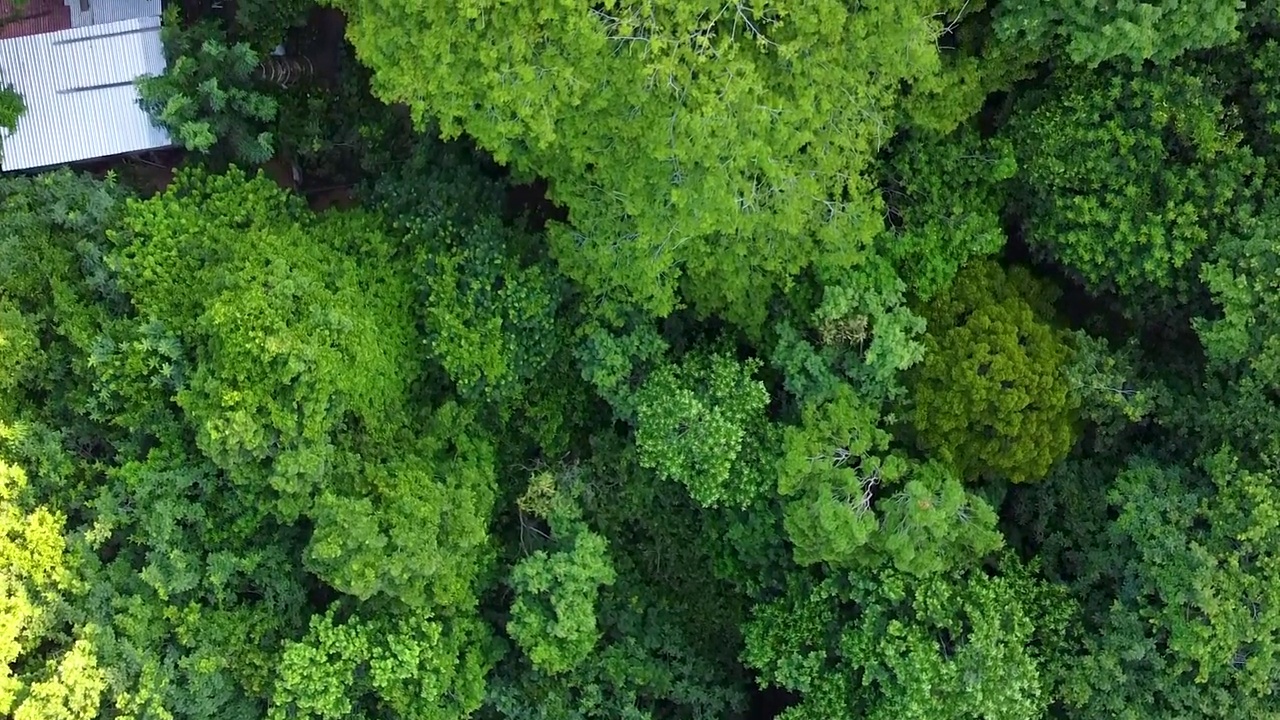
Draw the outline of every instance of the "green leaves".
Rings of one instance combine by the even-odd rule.
[[[513,569],[510,582],[517,594],[506,629],[536,669],[553,674],[572,669],[585,660],[592,651],[599,637],[595,613],[596,598],[599,586],[612,584],[616,577],[607,555],[607,540],[596,533],[582,529],[561,540],[564,547],[550,553],[540,550],[519,561]]]
[[[593,386],[597,394],[608,402],[619,419],[634,422],[636,409],[636,387],[654,364],[664,362],[668,348],[667,343],[649,322],[641,322],[627,332],[612,332],[598,325],[585,329],[575,351],[583,379]]]
[[[1100,440],[1118,433],[1127,426],[1149,419],[1166,391],[1158,382],[1139,377],[1134,365],[1138,350],[1135,343],[1131,343],[1117,351],[1111,349],[1106,341],[1090,336],[1082,331],[1075,331],[1071,343],[1074,358],[1067,371],[1075,395],[1081,398],[1081,416],[1095,424]]]
[[[1090,719],[1127,711],[1141,718],[1193,713],[1209,718],[1234,718],[1269,712],[1272,680],[1277,668],[1276,641],[1280,618],[1275,614],[1273,557],[1280,507],[1272,464],[1254,470],[1241,463],[1229,447],[1202,459],[1200,470],[1164,467],[1149,460],[1137,460],[1116,478],[1106,497],[1117,517],[1106,538],[1112,552],[1105,576],[1118,590],[1115,604],[1099,607],[1086,659],[1073,674],[1072,683],[1080,688],[1079,715]]]
[[[443,366],[464,397],[482,397],[493,400],[515,399],[520,393],[521,387],[546,366],[559,338],[554,317],[561,297],[556,283],[543,266],[522,267],[519,261],[504,252],[504,246],[517,240],[492,217],[462,231],[447,226],[443,237],[422,250],[423,280],[426,291],[424,314],[430,354]]]
[[[26,112],[26,106],[22,97],[10,85],[0,86],[0,127],[5,128],[11,132],[16,129],[17,120]]]
[[[414,607],[432,606],[441,607],[466,606],[474,603],[475,582],[490,560],[486,524],[494,499],[491,450],[480,443],[450,458],[428,446],[383,463],[362,462],[352,457],[342,457],[327,490],[316,499],[311,515],[316,528],[306,551],[307,566],[341,591],[365,600],[382,593]],[[462,439],[472,428],[464,418],[442,411],[442,425]],[[447,442],[451,437],[440,428],[434,442]]]
[[[1061,647],[1061,633],[1072,610],[1059,591],[1034,580],[1012,561],[1004,561],[1005,574],[993,578],[981,572],[936,575],[911,582],[892,571],[827,580],[812,586],[794,584],[783,598],[758,606],[747,628],[746,662],[760,671],[763,681],[799,693],[802,701],[782,715],[786,718],[863,717],[879,720],[987,717],[1030,720],[1045,713],[1054,679],[1046,673]]]
[[[1003,537],[996,527],[997,515],[986,501],[966,491],[960,479],[947,467],[936,462],[915,467],[899,491],[882,499],[876,507],[883,513],[880,530],[875,539],[875,549],[890,559],[897,570],[909,575],[924,575],[976,564],[1003,545]]]
[[[1136,66],[1147,60],[1165,64],[1185,52],[1205,49],[1228,43],[1237,37],[1244,3],[1215,0],[1155,0],[1132,2],[1113,0],[1084,4],[1063,0],[1048,2],[1020,2],[1000,3],[995,10],[995,32],[1004,41],[1036,45],[1048,42],[1061,43],[1071,60],[1094,67],[1109,59],[1124,59]]]
[[[167,319],[168,326],[192,351],[196,368],[178,396],[205,452],[236,479],[261,482],[267,458],[276,462],[265,474],[279,497],[281,512],[288,516],[304,510],[333,453],[331,435],[348,412],[362,418],[374,437],[386,437],[399,418],[410,370],[414,330],[399,310],[407,301],[407,286],[386,261],[390,249],[375,218],[357,215],[330,216],[320,221],[305,217],[296,202],[262,176],[251,180],[237,171],[216,178],[196,172],[180,176],[163,196],[130,204],[111,259],[140,313]],[[383,268],[372,275],[357,271],[363,261]]]
[[[1059,74],[1014,117],[1006,133],[1018,150],[1027,237],[1078,273],[1091,289],[1120,291],[1158,309],[1187,298],[1195,280],[1195,269],[1217,237],[1230,232],[1251,196],[1262,167],[1242,144],[1231,112],[1223,106],[1220,89],[1210,81],[1180,68],[1163,68],[1150,73],[1116,73],[1108,75],[1070,69]]]
[[[1001,217],[1008,195],[1007,181],[1016,174],[1017,165],[1012,144],[1003,138],[980,139],[978,129],[966,125],[950,135],[908,134],[892,154],[886,169],[892,183],[887,194],[892,230],[884,237],[884,254],[895,262],[900,276],[916,295],[926,298],[946,288],[961,267],[972,259],[992,255],[1004,246],[1006,240]]]
[[[831,402],[805,406],[801,426],[784,429],[782,457],[778,461],[778,493],[784,497],[797,497],[786,505],[785,527],[794,546],[795,560],[802,565],[818,562],[846,565],[866,557],[865,546],[879,526],[871,505],[879,486],[896,480],[905,472],[902,458],[884,456],[889,435],[877,427],[879,417],[873,408],[859,401],[847,385],[841,385]]]
[[[483,691],[483,677],[490,664],[486,631],[476,618],[437,619],[422,613],[381,613],[370,620],[357,615],[339,624],[333,610],[313,617],[306,637],[288,644],[282,653],[280,670],[267,719],[306,718],[321,720],[392,715],[430,720],[464,720],[479,707]]]
[[[1248,368],[1272,384],[1280,383],[1280,340],[1271,329],[1280,318],[1280,285],[1273,278],[1280,267],[1280,255],[1274,247],[1275,234],[1280,217],[1280,206],[1270,204],[1237,235],[1224,237],[1216,249],[1216,260],[1203,266],[1202,276],[1220,309],[1220,317],[1200,319],[1196,326],[1211,361],[1222,369]]]
[[[786,500],[784,526],[793,545],[795,561],[803,566],[822,562],[838,568],[862,568],[881,564],[887,557],[901,572],[922,575],[972,564],[1001,545],[994,512],[984,501],[966,492],[954,472],[937,463],[917,464],[887,450],[889,434],[877,427],[880,418],[870,406],[859,400],[848,386],[842,386],[832,401],[804,407],[801,425],[784,430],[784,453],[778,463],[778,491]]]
[[[523,528],[526,512],[545,523],[549,532],[535,531],[547,541],[542,548],[532,551],[515,562],[507,583],[516,593],[505,630],[538,674],[554,676],[576,671],[594,651],[601,635],[597,621],[597,606],[602,586],[612,586],[617,578],[610,556],[607,539],[583,522],[579,497],[583,488],[577,484],[576,470],[567,470],[560,478],[545,470],[534,475],[518,503]]]

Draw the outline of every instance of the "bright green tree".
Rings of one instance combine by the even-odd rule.
[[[301,718],[320,720],[345,720],[349,718],[410,717],[426,720],[462,720],[478,709],[483,699],[484,677],[492,663],[492,647],[486,627],[475,618],[435,618],[419,611],[399,612],[383,608],[366,618],[360,614],[338,623],[334,610],[313,617],[306,636],[285,646],[266,720]]]
[[[783,454],[778,462],[780,494],[787,498],[784,526],[794,547],[795,560],[802,565],[823,562],[839,567],[877,566],[887,558],[903,573],[929,574],[970,563],[1001,546],[1001,537],[995,529],[995,514],[984,501],[968,493],[951,470],[936,464],[915,464],[888,453],[889,434],[877,427],[878,414],[844,385],[830,402],[804,408],[801,425],[784,430]]]
[[[361,598],[382,592],[417,606],[426,601],[467,604],[486,557],[487,518],[494,502],[492,447],[471,422],[469,411],[447,403],[430,410],[415,408],[408,394],[420,368],[412,351],[423,344],[410,314],[412,291],[404,264],[396,260],[396,246],[376,216],[350,212],[316,217],[264,177],[250,179],[237,171],[219,177],[196,172],[181,175],[162,196],[129,204],[111,261],[140,314],[161,318],[189,350],[193,369],[175,397],[200,449],[245,493],[258,499],[258,518],[269,510],[286,523],[306,515],[315,526],[307,562],[335,586]]]
[[[609,558],[607,540],[584,524],[574,501],[564,497],[538,498],[556,492],[551,474],[545,471],[535,476],[521,503],[532,512],[540,514],[547,523],[553,543],[550,548],[537,550],[515,563],[509,582],[516,592],[507,632],[539,671],[554,674],[571,670],[588,658],[599,639],[596,616],[596,608],[600,587],[613,584],[617,577]]]
[[[264,460],[277,458],[275,469],[266,471],[287,515],[310,503],[312,484],[319,481],[334,449],[330,435],[348,412],[362,418],[371,434],[392,432],[412,369],[409,350],[414,334],[400,310],[408,301],[408,288],[389,263],[371,274],[357,272],[356,251],[365,250],[370,261],[391,252],[374,218],[339,214],[313,222],[301,204],[263,177],[250,179],[238,171],[215,177],[197,171],[179,177],[164,195],[130,204],[110,258],[139,313],[158,318],[192,349],[195,369],[178,397],[205,453],[233,475],[262,476]]]
[[[70,638],[64,626],[77,617],[70,606],[88,589],[64,533],[65,518],[41,506],[32,507],[26,474],[21,468],[0,460],[0,565],[0,658],[6,667],[0,673],[0,712],[17,720],[79,720],[96,717],[106,685],[103,669],[99,666],[92,628],[73,626]]]
[[[897,130],[902,86],[927,85],[944,71],[937,40],[949,15],[963,3],[916,0],[851,7],[836,0],[811,0],[797,6],[774,3],[712,5],[684,0],[598,4],[575,2],[513,8],[488,0],[407,4],[372,0],[335,1],[352,18],[347,31],[362,60],[374,70],[373,88],[384,100],[407,103],[421,124],[436,121],[448,137],[465,132],[497,158],[524,173],[551,179],[553,198],[571,211],[573,226],[557,225],[550,234],[551,246],[564,271],[595,295],[635,304],[662,316],[677,305],[677,284],[700,308],[752,326],[764,320],[758,297],[782,286],[803,269],[839,270],[859,257],[881,225],[881,205],[868,174],[873,158]]]
[[[454,405],[446,405],[431,419],[417,443],[405,438],[399,456],[376,463],[343,453],[335,461],[328,480],[309,513],[315,529],[305,554],[306,566],[338,589],[362,599],[378,596],[391,597],[415,607],[467,607],[474,604],[478,577],[487,569],[491,553],[486,522],[494,502],[493,451],[471,419]]]
[[[697,351],[681,359],[678,365],[667,364],[659,366],[636,393],[636,444],[641,464],[657,471],[660,476],[684,484],[695,501],[705,506],[732,505],[745,506],[767,489],[768,472],[754,463],[764,441],[765,424],[764,411],[769,399],[764,384],[752,377],[761,364],[757,361],[740,362],[723,354]]]

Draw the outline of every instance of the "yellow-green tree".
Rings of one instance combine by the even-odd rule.
[[[91,627],[68,627],[76,616],[73,605],[87,588],[63,533],[65,517],[42,506],[32,507],[26,472],[0,458],[0,660],[5,664],[0,673],[0,713],[18,720],[80,720],[96,716],[106,685],[105,672],[99,665]]]

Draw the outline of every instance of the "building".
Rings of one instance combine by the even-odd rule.
[[[152,124],[150,117],[139,105],[134,80],[144,74],[162,74],[165,65],[160,36],[160,0],[30,0],[16,10],[9,0],[0,0],[0,17],[10,18],[0,26],[0,82],[11,86],[23,99],[27,109],[12,133],[0,129],[0,170],[8,171],[40,168],[167,147],[172,144],[166,132]]]

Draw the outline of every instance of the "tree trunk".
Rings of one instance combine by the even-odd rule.
[[[297,83],[311,78],[314,74],[314,67],[312,62],[309,58],[304,56],[292,57],[269,55],[260,62],[257,72],[260,79],[283,88],[289,88]]]

